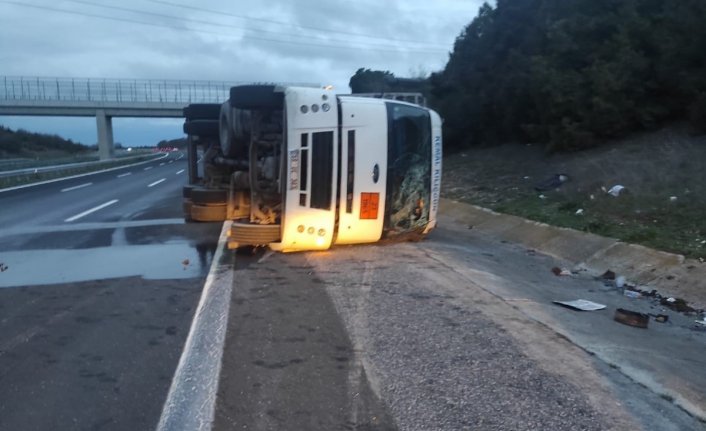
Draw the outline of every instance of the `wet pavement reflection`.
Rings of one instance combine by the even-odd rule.
[[[216,248],[220,223],[175,225],[177,224],[134,226],[82,231],[31,234],[27,232],[10,238],[0,237],[1,242],[12,243],[15,247],[3,247],[0,258],[6,269],[0,275],[0,287],[10,287],[68,283],[136,276],[152,280],[186,279],[204,276],[208,271]],[[43,246],[37,248],[38,240]],[[86,241],[87,237],[91,237],[91,241]]]

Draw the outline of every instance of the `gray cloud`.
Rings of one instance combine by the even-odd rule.
[[[401,77],[418,70],[430,72],[443,68],[454,39],[476,14],[481,0],[387,0],[328,1],[300,0],[271,0],[263,2],[244,2],[167,0],[175,3],[267,20],[289,23],[289,26],[181,8],[143,0],[84,0],[96,4],[174,16],[180,19],[101,8],[64,0],[15,0],[19,3],[38,5],[40,9],[0,2],[0,75],[154,79],[302,82],[332,84],[341,92],[348,92],[348,79],[360,67],[389,70]],[[64,9],[80,14],[101,15],[123,20],[142,21],[148,25],[52,11],[46,8]],[[375,39],[336,33],[334,31],[374,36]],[[331,30],[325,32],[302,29],[296,26],[312,27]],[[217,26],[187,20],[222,24]],[[420,41],[422,45],[405,41]],[[335,45],[330,47],[312,45]]]

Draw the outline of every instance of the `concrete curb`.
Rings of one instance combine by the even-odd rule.
[[[215,412],[215,407],[228,319],[233,280],[233,268],[229,265],[222,265],[220,261],[226,248],[227,235],[232,223],[227,220],[223,225],[218,244],[191,327],[165,402],[157,429],[158,431],[191,430],[211,430]]]
[[[624,243],[617,240],[566,228],[560,228],[510,215],[502,214],[477,206],[447,199],[440,199],[440,212],[444,215],[502,240],[521,244],[527,247],[569,262],[575,266],[585,269],[592,275],[600,275],[609,269],[648,290],[655,289],[662,295],[684,298],[693,308],[706,308],[706,264],[680,255],[660,251],[637,245]]]

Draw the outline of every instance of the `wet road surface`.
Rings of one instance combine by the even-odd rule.
[[[184,224],[181,218],[181,187],[186,181],[186,162],[175,153],[160,161],[85,177],[0,193],[0,261],[8,268],[0,274],[0,430],[87,429],[114,430],[155,428],[212,259],[221,224]]]
[[[215,430],[321,429],[480,430],[704,430],[704,424],[665,398],[624,376],[617,364],[604,362],[572,342],[545,321],[574,332],[585,330],[627,332],[641,329],[623,327],[601,314],[582,314],[551,305],[551,297],[589,295],[588,299],[600,300],[602,282],[590,279],[557,278],[548,270],[557,263],[552,259],[445,222],[423,242],[335,248],[324,253],[266,254],[240,260],[235,274],[216,411]],[[548,302],[543,320],[525,309],[542,307]]]
[[[286,255],[272,255],[265,264],[257,264],[259,256],[238,256],[233,289],[215,416],[214,430],[331,430],[346,429],[369,430],[397,430],[385,404],[372,391],[344,325],[321,280],[316,277],[304,253]]]

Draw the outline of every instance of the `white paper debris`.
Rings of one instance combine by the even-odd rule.
[[[553,301],[554,303],[568,307],[574,309],[581,311],[594,311],[604,309],[606,308],[606,305],[601,304],[586,300],[582,299],[578,299],[571,301]]]
[[[607,191],[607,193],[613,195],[611,196],[617,197],[619,196],[621,192],[625,187],[621,185],[616,185]]]

